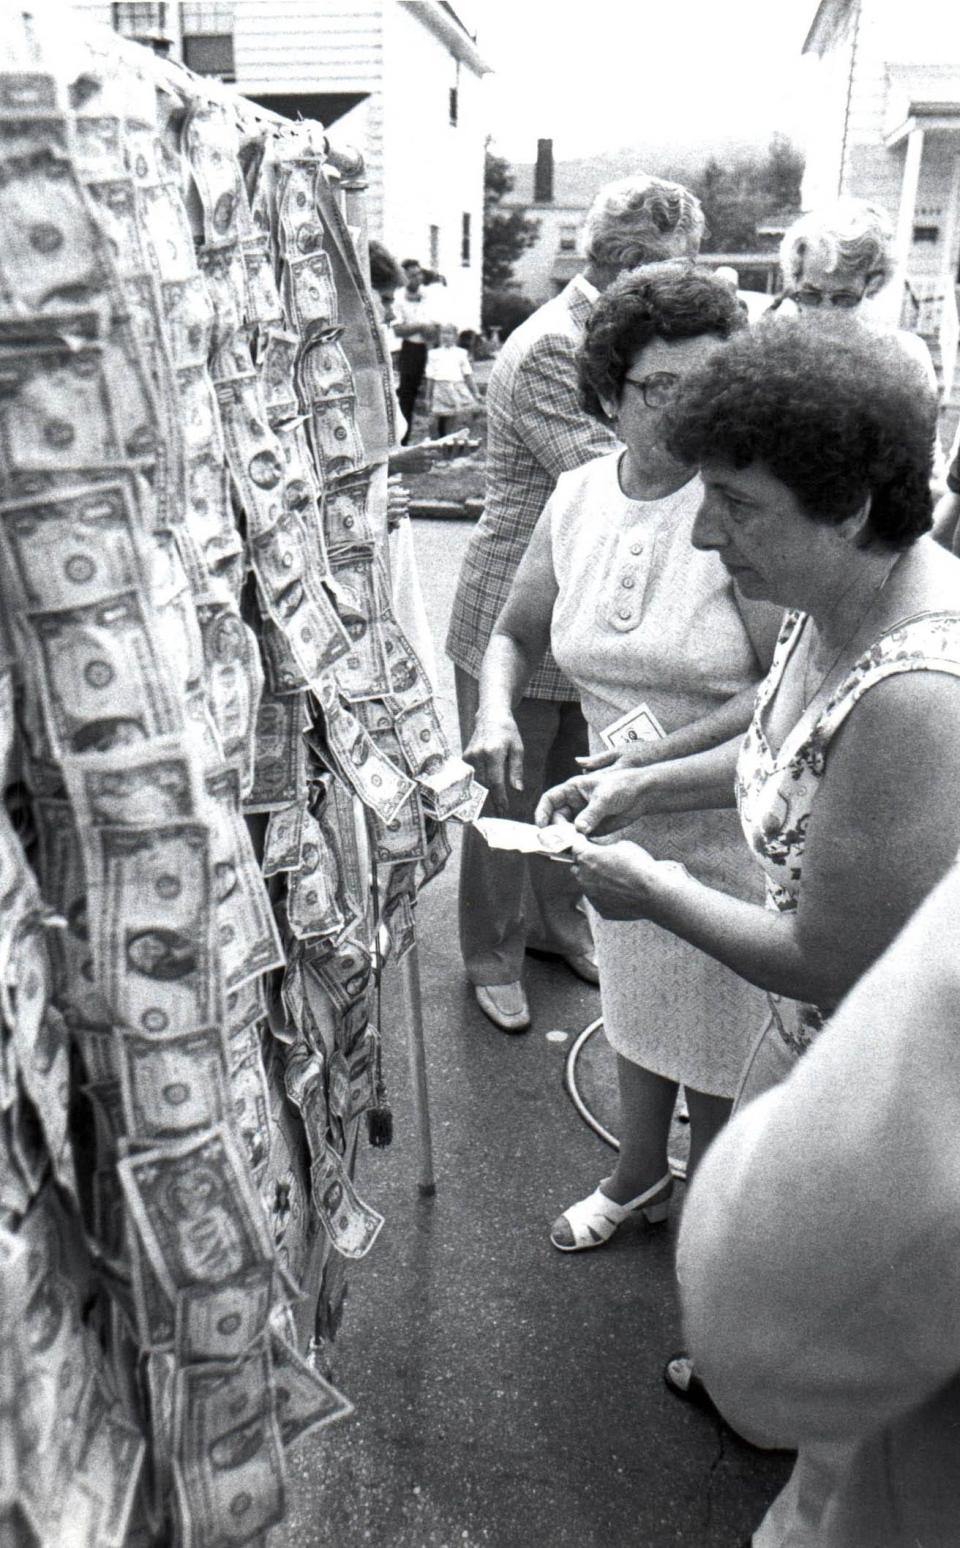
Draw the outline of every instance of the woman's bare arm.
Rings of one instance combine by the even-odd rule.
[[[508,788],[523,789],[523,748],[513,711],[549,644],[552,613],[558,589],[553,567],[549,504],[538,522],[490,640],[481,666],[477,715],[470,741],[463,757],[474,766],[478,781],[490,790],[496,807],[504,811],[508,803]]]
[[[880,954],[948,868],[960,846],[960,807],[955,794],[955,771],[960,765],[960,679],[933,672],[899,674],[871,688],[834,738],[808,829],[800,907],[796,914],[778,914],[741,901],[701,884],[679,867],[659,864],[636,845],[581,846],[577,868],[586,894],[607,916],[650,918],[720,960],[761,989],[832,1007]]]

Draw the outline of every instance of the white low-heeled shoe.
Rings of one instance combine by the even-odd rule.
[[[669,1172],[642,1194],[622,1205],[607,1196],[600,1186],[589,1196],[570,1207],[555,1222],[550,1235],[551,1242],[559,1251],[569,1252],[587,1250],[605,1244],[627,1219],[641,1214],[651,1225],[667,1219],[673,1184],[673,1175]],[[557,1231],[566,1224],[572,1241],[558,1240]]]

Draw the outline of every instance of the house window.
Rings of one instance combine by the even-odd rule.
[[[468,268],[471,264],[471,213],[463,212],[462,216],[461,239],[461,265]]]
[[[234,19],[235,5],[231,3],[184,4],[182,12],[184,63],[198,74],[218,77],[227,81],[236,80],[234,46]]]
[[[436,272],[439,268],[440,228],[436,225],[430,225],[429,230],[429,242],[430,268]]]
[[[137,41],[150,42],[153,36],[166,34],[167,7],[165,3],[113,3],[112,8],[112,23],[114,30],[124,36]]]
[[[939,239],[939,227],[931,225],[915,225],[913,229],[913,243],[922,243],[935,244]]]
[[[460,72],[460,61],[455,59],[455,75],[454,84],[449,88],[448,97],[449,124],[454,127],[458,126],[459,118],[459,94]]]
[[[576,251],[577,243],[577,224],[560,225],[558,250],[562,253],[572,253]]]

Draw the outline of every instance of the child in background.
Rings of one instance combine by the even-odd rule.
[[[440,343],[428,352],[425,376],[428,384],[428,410],[431,416],[432,436],[437,437],[459,428],[473,417],[479,402],[469,357],[467,351],[457,345],[457,330],[453,324],[443,324],[440,329]]]

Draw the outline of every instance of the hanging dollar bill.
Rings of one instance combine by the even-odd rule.
[[[377,590],[372,550],[350,550],[331,553],[330,564],[339,616],[350,639],[350,647],[336,670],[339,692],[350,701],[381,697],[391,691],[381,624],[382,610]]]
[[[177,1296],[175,1346],[179,1364],[184,1365],[199,1360],[231,1361],[241,1357],[265,1330],[273,1293],[274,1269],[272,1264],[263,1264],[230,1278],[215,1286],[197,1286],[181,1290]]]
[[[324,473],[325,480],[357,470],[365,462],[365,452],[356,421],[356,400],[353,394],[316,400],[311,406],[310,429],[315,456]]]
[[[353,647],[350,635],[308,562],[310,546],[301,520],[295,512],[286,511],[269,530],[253,538],[249,551],[265,607],[283,633],[291,655],[310,683],[342,658],[349,660]]]
[[[148,543],[142,534],[142,516],[136,508],[132,483],[104,483],[77,490],[66,490],[25,501],[5,502],[0,508],[4,540],[12,560],[10,576],[16,583],[17,604],[31,611],[56,611],[101,602],[112,595],[132,590],[146,591],[149,583]]]
[[[315,251],[303,256],[289,259],[283,264],[281,286],[286,313],[301,335],[306,335],[313,331],[329,329],[338,322],[338,303],[329,257],[324,251]]]
[[[151,260],[137,208],[135,183],[129,178],[112,178],[107,180],[91,180],[86,183],[86,189],[94,205],[97,223],[110,248],[120,272],[124,277],[147,274],[151,267]]]
[[[213,350],[217,351],[228,345],[242,325],[246,290],[246,277],[242,256],[237,247],[201,251],[198,260],[199,268],[204,278],[213,314]]]
[[[340,702],[334,685],[324,678],[320,694],[329,745],[336,758],[339,769],[366,805],[372,808],[383,821],[390,822],[414,788],[411,780],[378,752],[370,736],[355,718]]]
[[[164,738],[100,753],[66,757],[63,762],[64,778],[71,796],[75,816],[84,829],[123,826],[139,827],[198,817],[202,801],[202,787],[199,766],[177,738]]]
[[[255,741],[255,767],[253,788],[244,799],[244,811],[253,812],[281,809],[306,799],[306,767],[303,735],[307,722],[304,696],[300,694],[280,695],[264,691],[258,711]]]
[[[156,256],[161,279],[166,283],[188,282],[197,274],[192,232],[184,203],[177,188],[170,182],[141,185],[138,192],[138,209],[145,234]]]
[[[125,1542],[146,1449],[143,1436],[124,1416],[120,1404],[110,1399],[95,1378],[91,1398],[84,1415],[84,1432],[75,1467],[57,1504],[61,1510],[56,1540],[63,1543],[76,1542],[106,1548],[122,1548]],[[87,1507],[87,1499],[96,1503],[91,1519],[96,1523],[96,1535],[83,1537],[77,1529]]]
[[[228,1119],[233,1105],[228,1087],[222,1035],[218,1028],[156,1039],[119,1029],[120,1063],[125,1119],[128,1133],[142,1139],[180,1135],[193,1130],[218,1124]]]
[[[215,805],[209,817],[213,859],[213,885],[221,971],[228,990],[283,964],[283,953],[270,902],[252,845],[249,829],[239,808],[239,784],[235,770],[228,768],[210,773],[205,786]]]
[[[257,714],[263,689],[263,673],[255,636],[231,604],[218,603],[198,606],[197,614],[202,637],[206,674],[205,678],[212,714],[222,743],[224,760],[238,773],[241,789],[249,789],[253,779]]]
[[[262,1056],[260,1037],[251,1045],[242,1058],[237,1058],[235,1047],[230,1072],[230,1087],[235,1128],[245,1151],[251,1174],[259,1185],[270,1163],[270,1130],[269,1111],[270,1100]]]
[[[274,327],[267,329],[258,362],[258,369],[269,422],[272,427],[294,418],[299,413],[296,389],[295,368],[300,345],[300,335]]]
[[[213,310],[202,275],[196,274],[189,279],[160,285],[167,341],[173,363],[177,367],[205,365],[208,356],[213,326]]]
[[[419,792],[414,791],[401,806],[395,816],[387,823],[375,817],[374,836],[374,853],[378,864],[421,859],[426,850],[426,835],[422,804]]]
[[[315,1160],[311,1168],[311,1179],[313,1200],[323,1226],[333,1246],[342,1256],[355,1259],[364,1257],[370,1250],[384,1222],[384,1217],[360,1199],[344,1167],[342,1159],[331,1146],[327,1145],[323,1155]]]
[[[317,217],[317,184],[321,175],[319,157],[297,154],[290,145],[284,147],[285,152],[279,175],[276,200],[278,233],[284,254],[294,254],[301,249],[296,237],[299,227],[305,224],[312,230]]]
[[[35,346],[29,350],[5,351],[0,367],[0,443],[8,473],[42,473],[61,470],[69,476],[77,468],[116,464],[156,454],[154,399],[129,340],[119,334],[74,348]]]
[[[362,545],[372,545],[380,536],[369,503],[371,480],[368,470],[330,482],[325,491],[323,503],[323,520],[325,543],[330,551]]]
[[[272,1259],[271,1247],[259,1201],[235,1141],[222,1126],[197,1137],[174,1141],[125,1158],[117,1166],[133,1220],[153,1270],[166,1294],[175,1303],[178,1291],[193,1285],[214,1284]]]
[[[281,324],[283,320],[283,310],[273,271],[268,243],[262,236],[245,237],[241,243],[245,273],[246,287],[245,316],[247,324],[265,327],[272,324]]]
[[[311,337],[304,345],[298,366],[297,379],[301,402],[311,404],[325,398],[349,396],[354,392],[353,376],[348,359],[339,341],[343,329],[332,329]]]
[[[296,803],[284,809],[271,813],[268,822],[262,869],[265,877],[296,870],[300,863],[305,808],[302,804]]]
[[[58,1009],[50,1003],[52,973],[47,950],[46,934],[37,916],[28,916],[22,921],[13,938],[4,967],[5,1019],[10,1029],[18,1068],[26,1091],[35,1107],[49,1155],[61,1185],[74,1193],[75,1182],[67,1139],[69,1092],[69,1043],[66,1026]]]
[[[285,1447],[312,1431],[351,1414],[354,1407],[343,1395],[300,1358],[286,1342],[273,1334],[271,1341],[275,1401],[282,1441]]]
[[[452,784],[463,777],[467,767],[461,760],[451,760],[449,743],[441,727],[434,705],[431,701],[403,711],[395,717],[394,726],[402,748],[407,767],[422,782],[426,776],[438,776],[442,771],[450,774],[446,784]]]
[[[287,916],[290,928],[298,938],[339,935],[346,926],[346,916],[338,904],[338,893],[343,894],[337,853],[330,848],[327,836],[310,811],[303,813],[299,864],[291,873],[288,881]]]
[[[466,803],[471,795],[474,783],[472,768],[458,757],[448,757],[438,767],[425,769],[417,775],[418,784],[429,812],[439,821],[443,821]]]
[[[425,885],[429,881],[443,869],[451,853],[451,848],[444,825],[428,818],[426,823],[427,839],[427,850],[423,859],[419,864],[419,874],[421,885]]]
[[[34,314],[65,305],[76,306],[80,296],[93,301],[107,293],[110,281],[102,238],[89,215],[82,190],[67,158],[59,153],[46,134],[32,143],[24,134],[23,155],[7,155],[0,187],[0,275],[5,295],[18,297],[22,306]]]
[[[248,374],[218,381],[215,388],[231,474],[247,519],[250,534],[268,532],[280,517],[283,508],[282,493],[284,466],[279,443],[269,426],[258,379],[252,370]]]
[[[99,982],[119,1021],[153,1035],[180,1028],[193,1030],[219,1022],[221,984],[215,954],[216,917],[212,889],[210,838],[206,828],[197,823],[173,823],[151,828],[92,829],[85,837],[90,865],[90,897],[96,916],[90,920]]]
[[[167,735],[183,725],[176,683],[170,680],[166,660],[144,600],[131,590],[86,607],[35,613],[27,619],[40,657],[43,695],[51,741],[64,752],[104,751],[131,741]]]
[[[207,101],[196,101],[188,115],[183,134],[183,142],[199,192],[203,211],[204,243],[207,248],[234,246],[240,236],[251,233],[249,211],[238,159],[237,135],[234,121],[224,106]]]
[[[415,651],[395,621],[389,616],[383,616],[381,623],[381,633],[389,671],[390,694],[387,703],[399,713],[430,701],[433,695],[432,684]]]
[[[281,1439],[275,1411],[269,1347],[265,1338],[236,1362],[195,1364],[177,1372],[175,1394],[175,1428],[177,1444],[174,1466],[183,1548],[226,1548],[249,1543],[283,1519],[285,1508],[284,1473]]]

